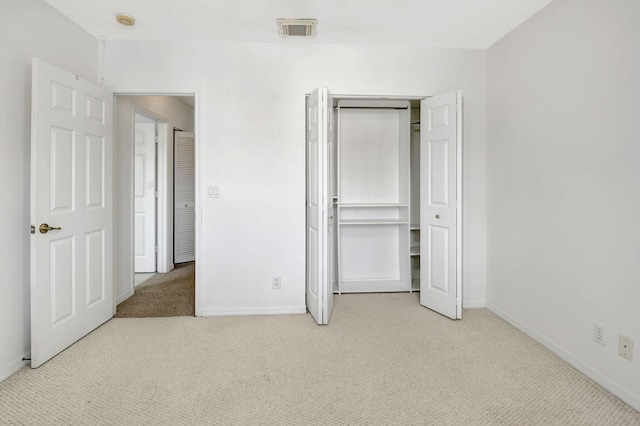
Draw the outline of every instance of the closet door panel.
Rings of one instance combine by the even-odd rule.
[[[331,192],[333,185],[331,177],[333,141],[331,133],[331,112],[332,105],[331,96],[326,88],[319,88],[307,98],[307,130],[306,139],[307,161],[307,204],[306,208],[307,238],[306,262],[307,266],[306,299],[307,308],[318,324],[328,324],[333,304],[333,293],[334,259],[333,196]]]
[[[174,262],[179,263],[195,261],[195,137],[194,133],[177,131],[174,135],[174,206]]]
[[[322,311],[322,288],[324,277],[321,265],[324,261],[324,245],[321,238],[323,230],[322,209],[323,173],[322,136],[321,115],[320,111],[321,105],[321,89],[317,89],[307,100],[307,134],[306,138],[307,162],[307,206],[306,223],[307,229],[306,302],[307,308],[318,324],[323,324]]]
[[[420,244],[421,267],[420,274],[420,302],[425,306],[453,319],[461,318],[461,274],[460,261],[461,241],[460,237],[461,213],[460,167],[461,163],[461,134],[459,126],[461,102],[459,93],[455,91],[432,97],[421,102],[421,138],[420,185],[421,189],[420,220],[421,235]]]

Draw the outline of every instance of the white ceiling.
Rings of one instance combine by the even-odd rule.
[[[44,0],[96,37],[103,36],[107,39],[155,39],[272,42],[405,45],[416,46],[468,48],[487,48],[553,0],[108,0]],[[285,40],[278,35],[276,18],[314,18],[318,20],[316,37],[310,39],[290,38]],[[127,13],[137,18],[135,27],[126,27],[115,22],[116,13]]]

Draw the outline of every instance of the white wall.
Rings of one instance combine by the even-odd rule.
[[[385,95],[431,95],[454,89],[462,89],[465,97],[465,141],[464,298],[465,306],[483,306],[485,299],[485,161],[486,52],[477,50],[420,49],[399,47],[309,45],[280,43],[273,44],[144,41],[108,41],[105,59],[105,85],[117,92],[190,92],[198,90],[201,96],[196,107],[196,136],[201,144],[201,195],[207,184],[219,184],[222,197],[218,199],[203,198],[201,214],[201,251],[198,280],[202,314],[302,312],[305,304],[305,95],[321,84],[338,94]],[[271,276],[282,276],[282,290],[271,290]]]
[[[175,127],[187,132],[193,132],[194,126],[194,108],[181,100],[179,96],[138,95],[129,95],[117,94],[117,100],[121,102],[128,101],[134,105],[142,108],[164,119],[170,123],[171,131]]]
[[[89,80],[95,81],[98,71],[98,41],[41,0],[2,0],[0,7],[0,56],[2,63],[0,67],[0,125],[4,132],[0,142],[0,199],[3,207],[0,211],[0,223],[2,227],[2,243],[0,247],[0,269],[2,276],[0,287],[0,381],[23,365],[21,360],[30,350],[29,232],[30,220],[30,119],[31,97],[31,57],[39,57],[53,64],[78,74]]]
[[[115,222],[115,274],[116,300],[119,304],[134,293],[133,274],[134,270],[133,241],[133,168],[134,144],[133,139],[134,107],[141,107],[167,123],[166,145],[159,156],[159,171],[163,175],[159,187],[164,192],[165,204],[159,207],[163,210],[158,217],[159,225],[164,229],[167,240],[164,245],[167,250],[164,263],[170,271],[173,267],[173,154],[173,126],[186,131],[193,131],[194,121],[194,109],[175,96],[131,96],[117,95],[115,99],[115,155],[116,167]]]
[[[640,115],[640,1],[556,0],[488,50],[488,120],[487,159],[488,257],[487,304],[494,312],[526,331],[636,409],[640,409],[640,245],[640,182],[638,122]],[[627,335],[635,341],[635,359],[631,362],[617,355],[618,334]],[[593,322],[603,325],[606,332],[606,348],[592,341]]]

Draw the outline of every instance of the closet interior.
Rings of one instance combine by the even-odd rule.
[[[389,99],[340,99],[333,100],[331,135],[335,145],[330,169],[334,217],[334,262],[333,293],[380,292],[411,292],[420,290],[420,101]]]
[[[306,147],[307,161],[307,185],[306,294],[307,308],[318,324],[327,324],[331,315],[334,294],[373,292],[420,292],[420,304],[453,319],[461,318],[462,310],[462,92],[452,91],[429,97],[413,98],[373,98],[338,96],[332,97],[327,88],[321,86],[307,97]]]

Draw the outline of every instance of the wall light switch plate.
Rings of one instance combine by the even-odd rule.
[[[211,184],[210,183],[207,187],[207,198],[221,198],[221,194],[219,185]]]

